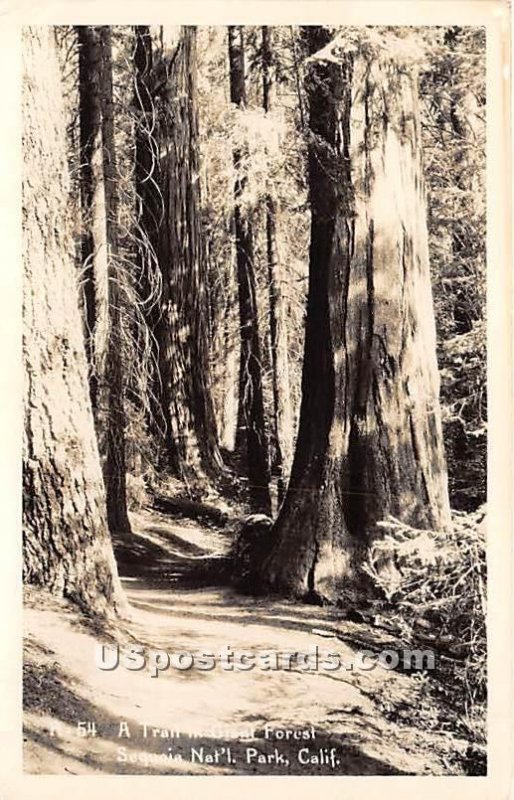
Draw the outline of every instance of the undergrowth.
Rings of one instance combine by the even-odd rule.
[[[391,517],[380,523],[385,535],[370,546],[364,569],[384,598],[377,603],[387,609],[389,619],[394,620],[412,646],[429,647],[435,652],[435,667],[430,676],[431,693],[447,708],[448,720],[454,729],[479,746],[484,745],[486,740],[487,659],[486,620],[486,547],[485,511],[483,507],[472,513],[455,512],[450,530],[443,531],[417,530]],[[380,570],[379,565],[390,559],[397,569],[389,571]]]

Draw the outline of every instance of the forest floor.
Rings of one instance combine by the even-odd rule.
[[[241,596],[227,587],[197,585],[190,579],[199,558],[225,555],[232,540],[228,530],[146,511],[132,515],[133,535],[117,544],[116,551],[122,582],[131,607],[128,617],[105,626],[80,614],[68,603],[55,600],[42,590],[28,589],[25,600],[24,715],[24,762],[26,772],[60,774],[251,774],[434,775],[465,774],[469,742],[449,730],[443,702],[438,707],[427,687],[426,674],[376,668],[370,671],[224,670],[218,665],[211,671],[169,669],[152,679],[147,668],[133,672],[122,666],[108,672],[97,668],[94,657],[95,645],[119,643],[120,647],[135,643],[172,652],[217,652],[229,645],[234,651],[310,653],[315,644],[324,652],[337,652],[346,664],[360,648],[381,649],[391,645],[391,637],[369,625],[342,619],[337,609],[301,605],[290,602]],[[285,740],[279,731],[290,730],[311,737]]]

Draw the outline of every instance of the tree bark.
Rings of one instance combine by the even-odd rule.
[[[124,387],[121,359],[122,353],[118,259],[118,213],[112,89],[112,54],[110,30],[106,27],[78,26],[77,31],[79,46],[79,81],[80,149],[83,228],[82,255],[85,272],[84,291],[90,355],[90,386],[105,480],[109,526],[112,533],[130,531],[126,495]]]
[[[273,468],[277,476],[278,500],[282,501],[285,490],[285,484],[291,468],[293,437],[293,426],[289,376],[288,343],[287,326],[282,289],[282,275],[277,238],[277,225],[278,211],[276,201],[271,192],[265,198],[266,222],[266,250],[268,273],[271,348],[273,403],[273,428],[274,450]],[[263,107],[266,114],[272,110],[274,95],[273,64],[273,29],[263,25],[262,30]]]
[[[148,345],[144,345],[145,335],[139,327],[134,333],[136,340],[140,342],[142,351],[146,350],[149,354],[147,396],[142,402],[145,406],[147,427],[156,445],[154,466],[160,471],[169,467],[170,446],[167,440],[170,430],[169,409],[166,405],[161,378],[165,371],[156,335],[162,315],[161,300],[162,281],[157,260],[159,227],[163,218],[164,206],[159,189],[159,148],[156,125],[156,102],[154,98],[154,59],[150,26],[134,26],[134,106],[136,111],[134,180],[135,184],[136,217],[138,222],[136,259],[138,272],[136,278],[136,283],[143,321],[149,334]]]
[[[246,446],[247,470],[250,500],[254,510],[269,514],[271,510],[268,446],[264,412],[261,359],[254,265],[253,236],[251,221],[244,218],[239,201],[246,184],[241,165],[243,154],[239,148],[235,148],[233,154],[235,173],[234,198],[235,202],[234,217],[241,340],[240,373],[239,387],[240,431]],[[246,105],[244,50],[243,30],[241,26],[230,26],[228,31],[229,43],[230,87],[231,102],[241,109]]]
[[[201,218],[201,201],[199,176],[196,31],[193,26],[183,26],[178,43],[166,66],[166,75],[162,85],[155,86],[155,74],[143,85],[142,96],[157,109],[159,158],[157,177],[161,202],[161,216],[153,203],[149,211],[154,220],[141,218],[142,225],[150,225],[149,238],[154,239],[162,281],[161,307],[154,324],[154,334],[157,343],[162,414],[166,427],[166,446],[169,467],[180,477],[193,477],[202,474],[215,478],[222,465],[218,445],[211,386],[209,355],[209,318],[207,296],[207,272]],[[138,166],[141,172],[151,167],[147,154]],[[139,189],[142,208],[148,201],[148,191]],[[143,113],[148,113],[149,109],[142,106]],[[155,232],[155,217],[159,220]],[[150,46],[146,39],[146,53]]]
[[[435,331],[428,258],[425,192],[422,171],[416,78],[393,61],[356,53],[342,56],[339,61],[311,59],[307,82],[310,116],[309,176],[311,211],[310,267],[300,425],[290,483],[274,532],[271,550],[258,569],[261,586],[299,597],[312,592],[334,599],[348,582],[359,580],[359,568],[368,544],[381,533],[376,524],[390,514],[419,528],[444,529],[450,520],[439,402],[439,379],[435,351]],[[330,35],[321,27],[303,29],[309,53],[315,54],[329,43]]]
[[[64,111],[53,35],[49,27],[31,27],[23,31],[23,254],[24,276],[23,360],[25,379],[24,400],[25,414],[23,448],[23,573],[25,582],[45,587],[54,594],[72,599],[89,610],[104,611],[123,601],[106,520],[105,496],[88,387],[86,362],[75,275],[71,226],[68,210],[69,186],[66,152]]]
[[[116,153],[114,123],[111,28],[105,25],[99,30],[102,52],[102,64],[101,83],[103,162],[108,262],[108,281],[109,337],[106,361],[106,378],[108,382],[108,417],[106,427],[106,441],[104,471],[109,529],[112,533],[130,532],[130,523],[128,518],[126,490],[126,449],[125,440],[126,418],[124,402],[125,393],[122,357],[123,346],[121,313],[122,293],[120,289],[119,258],[119,237]]]
[[[82,221],[81,249],[83,272],[83,292],[85,316],[85,333],[86,351],[88,355],[90,392],[97,429],[101,431],[103,422],[102,415],[106,405],[104,376],[109,332],[108,263],[103,153],[101,88],[102,54],[99,30],[91,26],[78,26],[76,30],[79,47],[79,105],[80,139],[80,178]]]

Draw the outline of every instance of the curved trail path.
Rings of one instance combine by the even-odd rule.
[[[440,730],[427,732],[411,725],[412,711],[423,703],[423,681],[414,674],[403,674],[378,667],[370,671],[241,670],[168,669],[152,679],[148,668],[132,672],[121,666],[111,671],[101,671],[94,662],[94,644],[117,640],[122,646],[134,643],[175,653],[218,652],[228,645],[233,651],[310,653],[316,644],[322,653],[337,652],[344,663],[350,663],[358,647],[377,646],[376,630],[338,619],[336,610],[240,596],[225,588],[193,586],[189,575],[198,558],[225,552],[231,540],[226,534],[191,522],[144,512],[133,516],[134,536],[116,546],[120,571],[131,608],[129,618],[106,634],[93,622],[85,622],[68,604],[57,602],[42,592],[28,592],[25,613],[25,702],[24,755],[25,771],[36,773],[73,774],[91,773],[166,774],[358,775],[459,774],[451,755],[467,744]],[[378,644],[385,648],[392,643],[382,631]]]

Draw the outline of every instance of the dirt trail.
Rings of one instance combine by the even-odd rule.
[[[369,775],[398,774],[462,774],[454,758],[468,744],[441,730],[428,732],[412,725],[413,710],[423,705],[423,682],[419,676],[379,668],[369,671],[240,670],[228,671],[218,666],[210,671],[168,669],[153,679],[147,669],[132,672],[121,666],[111,671],[99,670],[94,661],[95,643],[109,641],[107,634],[84,622],[69,605],[56,602],[41,592],[28,592],[25,614],[26,642],[25,671],[25,770],[32,773],[229,774],[318,774]],[[234,651],[310,652],[316,644],[322,653],[337,652],[345,665],[351,661],[355,650],[370,641],[365,626],[340,621],[335,610],[243,597],[227,589],[192,587],[188,577],[197,559],[227,551],[228,535],[195,524],[142,513],[134,517],[134,536],[118,548],[117,557],[133,616],[110,635],[123,643],[134,642],[175,653],[218,652],[227,645]]]

